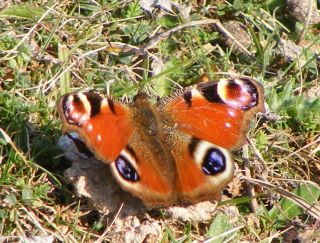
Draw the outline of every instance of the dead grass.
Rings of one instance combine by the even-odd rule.
[[[63,171],[71,165],[63,158],[63,152],[55,145],[61,133],[60,124],[56,110],[56,102],[61,95],[72,90],[95,89],[125,100],[132,98],[142,86],[152,97],[169,95],[174,89],[192,84],[205,75],[211,79],[217,79],[232,74],[240,74],[255,77],[265,86],[268,112],[258,117],[256,125],[249,133],[251,147],[247,147],[245,157],[250,162],[246,166],[250,177],[246,174],[248,182],[255,183],[249,198],[240,173],[228,193],[233,199],[225,200],[210,222],[193,224],[172,220],[158,212],[155,217],[163,227],[162,241],[180,242],[184,241],[225,242],[230,241],[271,242],[300,240],[306,242],[319,239],[320,128],[319,67],[319,24],[307,25],[314,18],[320,18],[309,9],[308,22],[299,22],[283,1],[219,1],[212,5],[206,5],[202,2],[188,2],[152,10],[152,14],[143,11],[138,1],[27,1],[17,4],[9,0],[0,4],[0,216],[0,239],[14,240],[20,237],[48,236],[47,241],[57,240],[69,242],[112,241],[110,225],[113,219],[100,215],[85,198],[78,198],[62,176]],[[240,172],[244,169],[243,152],[237,152],[235,156]],[[224,22],[235,21],[231,30]]]

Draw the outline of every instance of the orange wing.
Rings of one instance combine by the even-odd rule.
[[[158,109],[163,110],[163,114],[169,122],[173,122],[174,126],[180,130],[197,138],[208,141],[218,146],[229,149],[235,149],[243,145],[249,127],[249,123],[255,113],[264,111],[264,96],[262,86],[254,80],[247,78],[235,78],[237,79],[221,80],[217,83],[212,81],[198,84],[194,88],[172,96],[169,102],[160,104]]]
[[[249,123],[255,113],[260,111],[264,111],[264,100],[263,89],[261,85],[249,78],[236,78],[238,79],[221,80],[217,83],[213,82],[200,83],[191,89],[174,94],[168,102],[161,103],[158,107],[166,124],[165,135],[167,143],[174,145],[169,147],[174,158],[177,173],[176,186],[178,200],[193,202],[209,199],[220,199],[221,191],[233,177],[234,171],[234,163],[231,155],[228,149],[233,149],[237,148],[243,144],[249,127]]]
[[[175,168],[173,164],[172,158],[161,144],[157,152],[147,145],[149,143],[141,143],[145,137],[136,132],[131,141],[121,152],[119,157],[110,165],[114,176],[120,184],[122,188],[128,191],[137,197],[142,199],[144,203],[147,207],[152,206],[169,205],[176,201],[175,184]]]
[[[232,180],[234,172],[234,163],[229,151],[206,141],[200,140],[182,132],[169,132],[166,139],[176,145],[170,147],[175,163],[177,173],[176,186],[178,200],[185,202],[195,202],[213,199],[220,200],[221,192],[228,182]]]
[[[114,102],[110,99],[106,99],[95,93],[89,92],[82,93],[70,93],[65,95],[61,98],[58,106],[58,110],[63,123],[64,129],[68,131],[74,131],[78,133],[80,137],[86,144],[91,151],[94,151],[97,156],[103,161],[108,163],[114,161],[119,155],[121,151],[128,143],[133,131],[133,127],[131,123],[129,109],[121,104]]]

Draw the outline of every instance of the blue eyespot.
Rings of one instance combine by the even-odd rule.
[[[212,148],[207,151],[206,155],[202,164],[202,168],[203,172],[207,175],[215,175],[221,173],[225,170],[226,166],[226,159],[223,153],[219,150],[215,148]]]
[[[140,179],[138,174],[137,172],[128,160],[128,159],[121,155],[115,161],[116,168],[118,172],[124,180],[126,180],[131,182],[135,182],[139,180]]]

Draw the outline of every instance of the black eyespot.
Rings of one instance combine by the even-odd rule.
[[[226,169],[226,159],[223,153],[219,150],[215,148],[212,148],[207,151],[206,155],[202,164],[202,168],[203,172],[207,175],[214,175],[218,174],[222,172]]]
[[[139,180],[140,179],[138,174],[134,168],[128,160],[128,159],[121,155],[115,161],[116,168],[118,172],[122,177],[124,179],[128,181],[135,182]]]

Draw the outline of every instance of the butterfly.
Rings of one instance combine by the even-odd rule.
[[[69,93],[62,96],[58,104],[58,111],[65,131],[77,132],[81,138],[98,159],[110,165],[114,176],[122,188],[142,200],[147,207],[164,206],[182,202],[193,203],[206,200],[220,200],[223,188],[234,178],[234,163],[230,150],[238,149],[244,144],[249,127],[249,124],[256,112],[264,112],[264,91],[262,85],[249,77],[237,77],[239,78],[222,79],[217,82],[213,81],[203,82],[176,92],[152,105],[147,94],[140,91],[129,104],[118,102],[110,97],[105,98],[95,92],[81,92]]]

